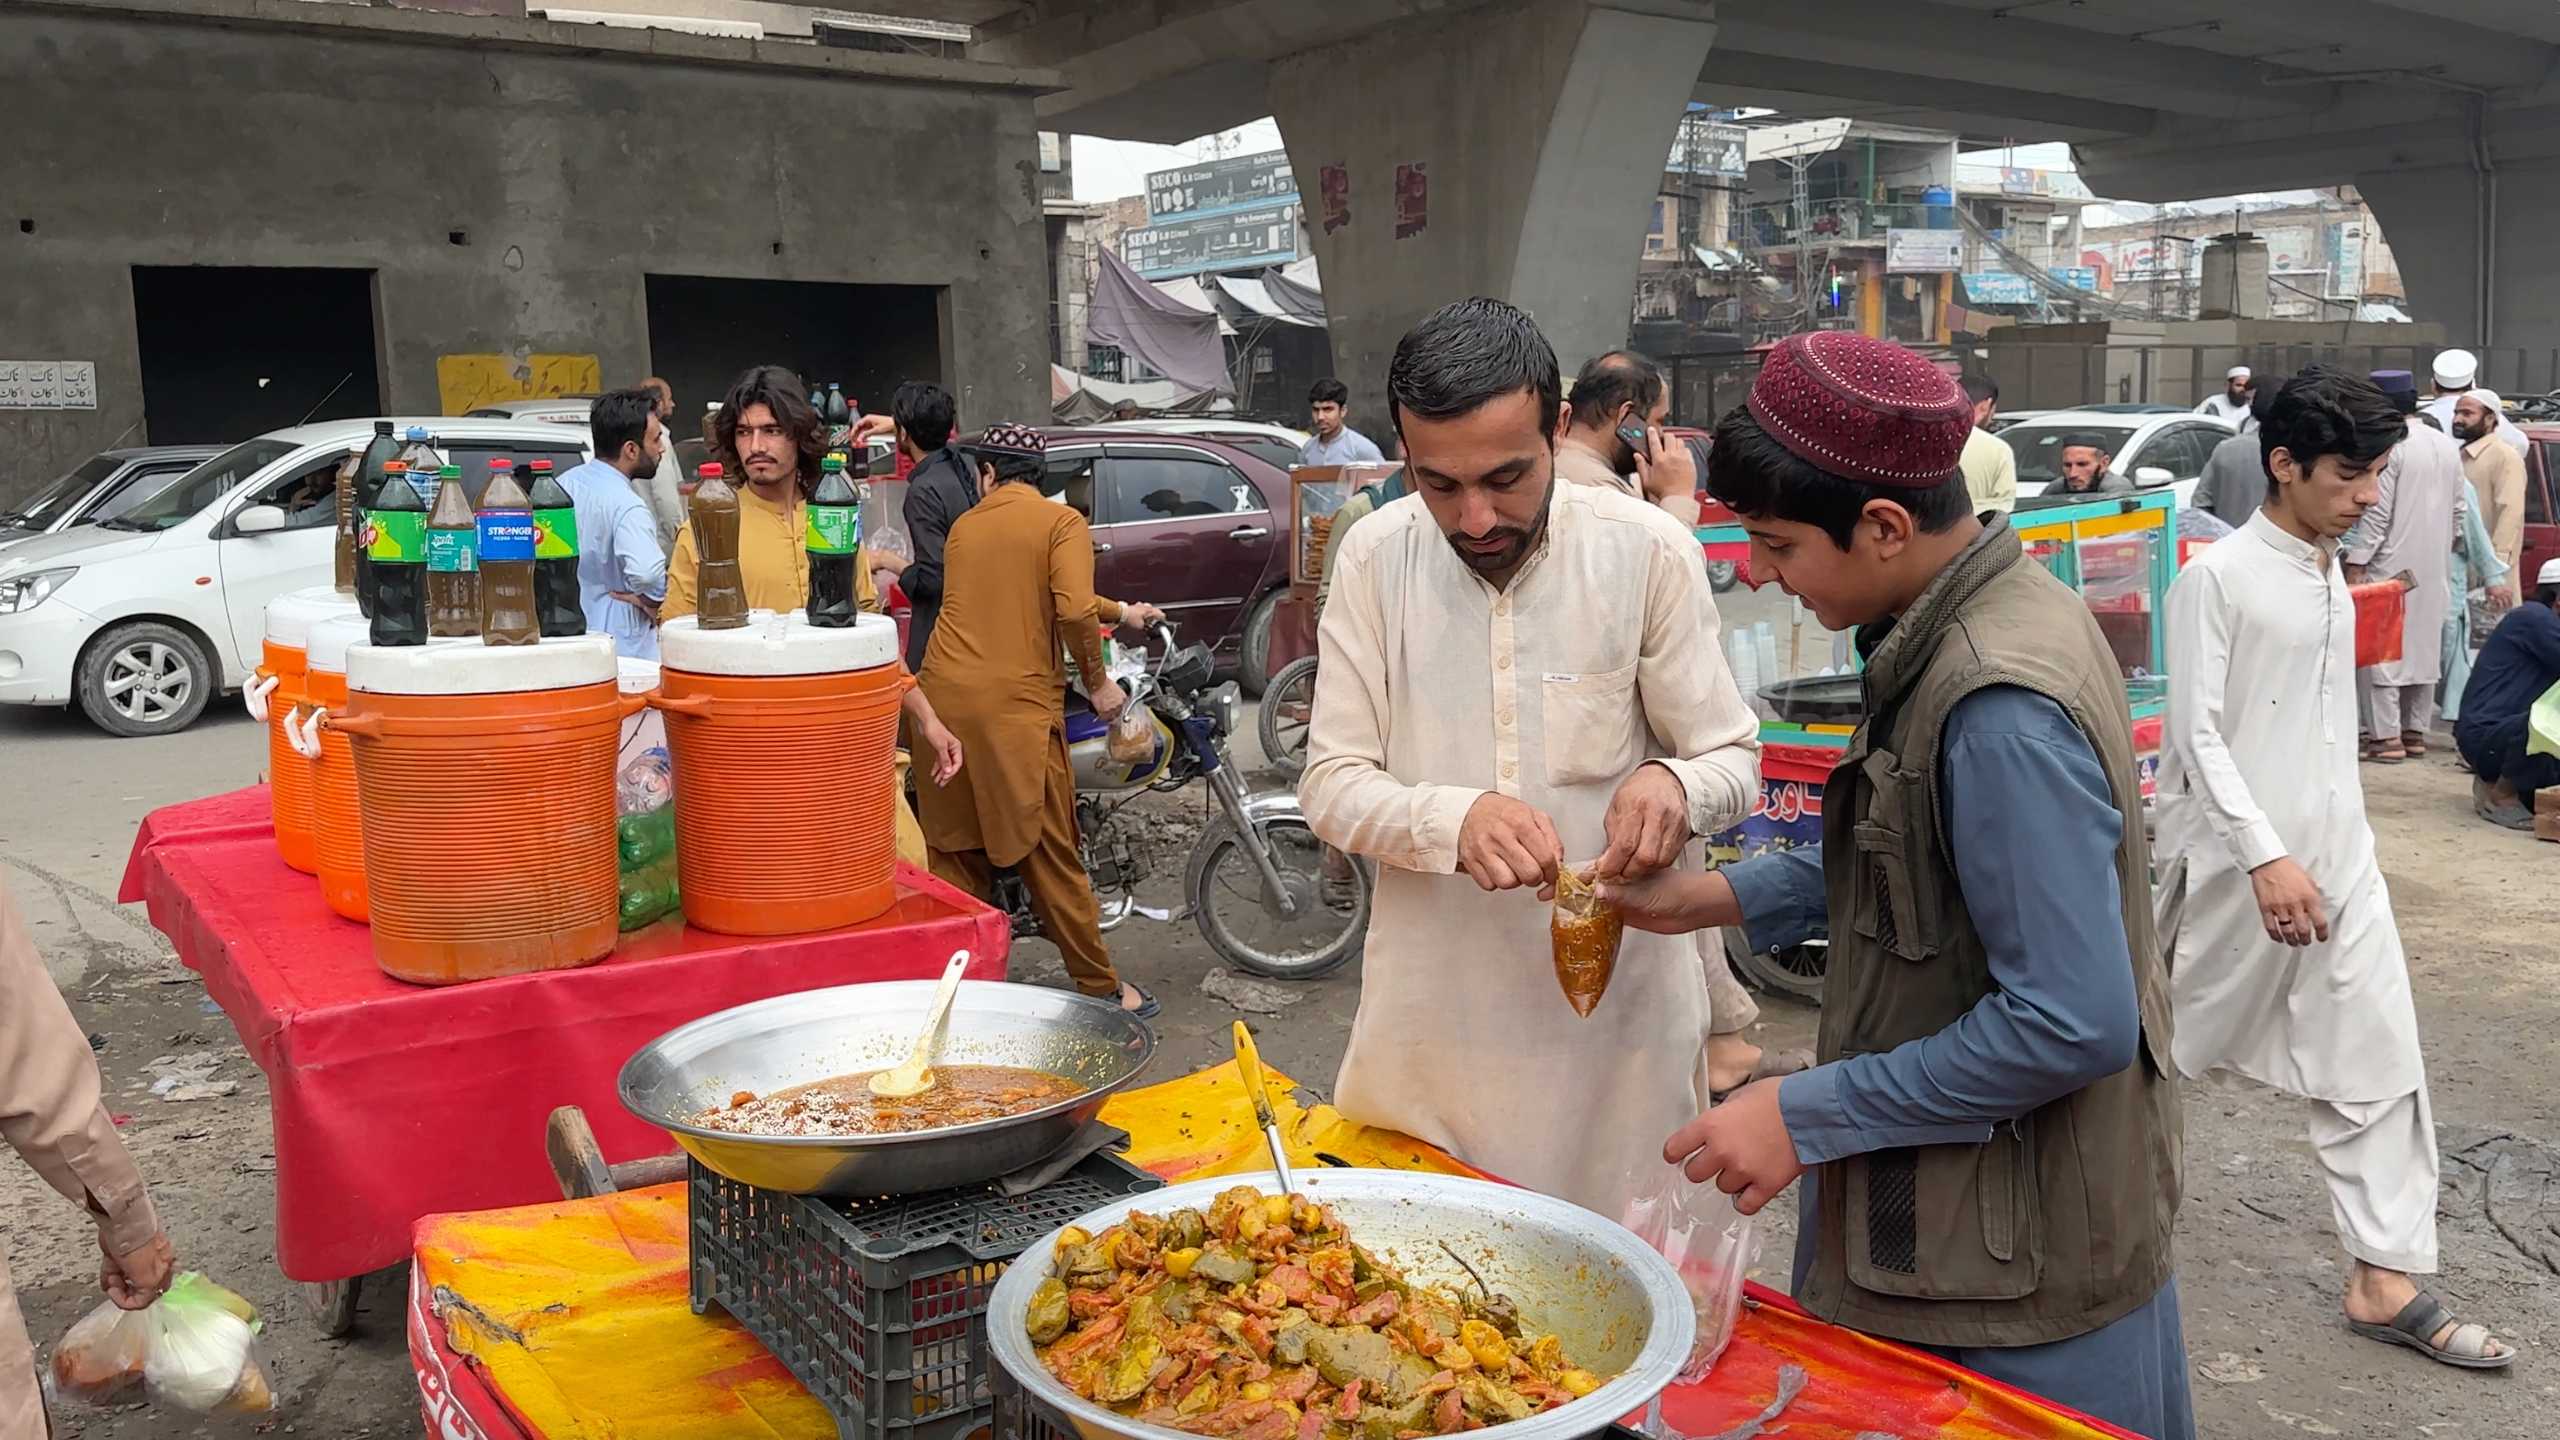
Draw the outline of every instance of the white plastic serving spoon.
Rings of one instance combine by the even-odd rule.
[[[942,975],[923,1028],[909,1057],[894,1068],[871,1075],[868,1086],[875,1097],[902,1098],[922,1093],[934,1084],[930,1063],[940,1043],[948,1012],[965,968],[972,956],[964,948],[953,955]]]

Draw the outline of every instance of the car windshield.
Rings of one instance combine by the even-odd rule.
[[[2017,479],[2021,486],[2051,484],[2059,479],[2062,443],[2073,436],[2091,437],[2113,456],[2122,456],[2135,429],[2131,426],[2039,420],[2012,425],[1997,432],[1997,438],[2011,446],[2016,458]]]
[[[0,516],[0,527],[42,530],[72,508],[98,484],[116,471],[124,463],[116,457],[102,454],[87,460],[17,508]]]
[[[140,531],[161,531],[180,525],[259,470],[293,451],[292,443],[262,438],[246,441],[201,464],[150,499],[117,518],[101,522],[103,528]]]

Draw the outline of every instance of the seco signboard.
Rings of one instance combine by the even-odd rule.
[[[1186,216],[1207,215],[1248,208],[1262,208],[1297,199],[1298,191],[1286,151],[1227,157],[1148,174],[1146,181],[1149,222],[1157,225]]]
[[[1201,273],[1279,265],[1297,258],[1300,206],[1293,196],[1286,203],[1205,216],[1192,216],[1125,232],[1122,237],[1122,258],[1140,277],[1164,279]]]

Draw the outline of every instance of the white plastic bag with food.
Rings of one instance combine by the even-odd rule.
[[[1713,1185],[1692,1184],[1677,1167],[1645,1162],[1630,1179],[1629,1200],[1622,1220],[1626,1228],[1672,1263],[1693,1300],[1697,1337],[1678,1379],[1686,1385],[1705,1378],[1732,1337],[1742,1305],[1745,1279],[1759,1252],[1755,1217],[1740,1214],[1730,1197]]]
[[[125,1311],[105,1302],[72,1326],[56,1349],[50,1366],[54,1393],[65,1402],[102,1406],[121,1402],[138,1383],[156,1405],[193,1412],[258,1413],[275,1409],[275,1396],[260,1361],[256,1339],[260,1324],[254,1305],[199,1273],[182,1273],[166,1294],[145,1310]]]

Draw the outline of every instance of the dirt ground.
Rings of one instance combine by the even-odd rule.
[[[2446,1163],[2439,1291],[2462,1314],[2492,1322],[2525,1355],[2508,1375],[2470,1376],[2348,1336],[2336,1317],[2342,1266],[2297,1103],[2247,1085],[2193,1084],[2187,1091],[2187,1196],[2179,1236],[2184,1313],[2202,1432],[2214,1436],[2500,1436],[2550,1433],[2560,1326],[2560,1117],[2546,1059],[2560,1001],[2560,849],[2484,826],[2469,815],[2466,780],[2441,751],[2421,763],[2366,770],[2372,811],[2410,958]],[[266,1354],[288,1407],[266,1420],[191,1421],[138,1409],[63,1417],[61,1434],[98,1440],[284,1433],[353,1439],[419,1433],[418,1412],[400,1322],[404,1274],[372,1281],[356,1337],[323,1341],[273,1262],[273,1165],[264,1080],[138,908],[111,902],[133,824],[146,809],[254,777],[263,766],[258,731],[233,710],[166,742],[109,742],[73,716],[0,712],[12,803],[0,808],[0,875],[19,899],[81,1022],[98,1036],[110,1096],[187,1263],[242,1291],[267,1311]],[[1136,920],[1111,938],[1125,969],[1166,1001],[1156,1073],[1170,1077],[1224,1057],[1226,1023],[1242,1009],[1256,1022],[1267,1061],[1319,1089],[1330,1082],[1357,998],[1357,967],[1304,987],[1235,986],[1188,926]],[[21,1167],[0,1161],[0,1234],[41,1349],[96,1301],[94,1240],[76,1214]],[[176,1103],[150,1094],[154,1077],[206,1063],[236,1094]],[[1813,1010],[1768,998],[1760,1038],[1771,1044],[1809,1044]],[[1784,1200],[1772,1207],[1759,1279],[1783,1287],[1790,1245]],[[1050,947],[1033,941],[1017,951],[1016,979],[1062,981]]]

